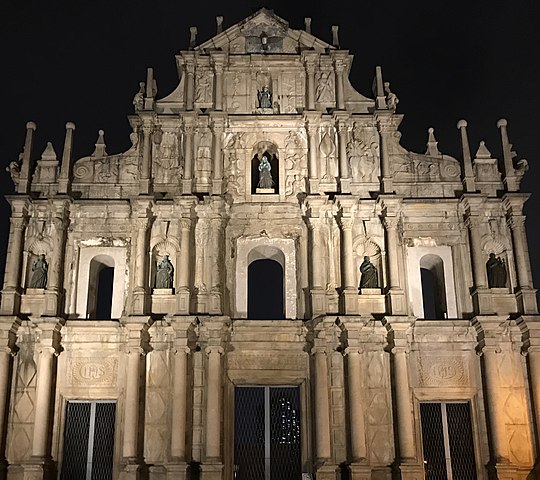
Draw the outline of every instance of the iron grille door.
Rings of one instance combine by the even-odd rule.
[[[235,480],[298,480],[301,476],[301,455],[300,404],[299,391],[298,387],[236,387],[235,392]]]
[[[422,438],[425,468],[425,480],[476,480],[476,466],[474,454],[474,447],[469,402],[422,402],[420,408],[422,431]]]
[[[66,404],[66,416],[64,440],[64,451],[61,475],[61,480],[112,480],[114,446],[115,402],[101,402],[71,401]]]

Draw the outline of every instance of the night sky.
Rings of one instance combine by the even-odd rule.
[[[526,206],[529,246],[536,287],[540,284],[540,168],[536,145],[540,132],[540,3],[532,0],[478,2],[466,1],[393,1],[319,2],[279,1],[260,4],[245,1],[201,2],[172,1],[106,0],[57,2],[56,1],[3,1],[0,7],[1,83],[0,96],[2,104],[0,194],[12,193],[11,179],[4,168],[22,152],[26,122],[31,120],[37,123],[33,160],[39,159],[47,141],[52,142],[60,159],[67,120],[76,123],[74,159],[92,153],[99,129],[104,129],[108,154],[123,152],[130,146],[127,115],[132,113],[132,99],[149,66],[154,67],[159,99],[170,93],[178,83],[174,54],[188,47],[190,25],[198,26],[198,44],[215,34],[215,15],[223,15],[225,29],[264,6],[288,21],[292,28],[303,29],[305,16],[312,16],[312,33],[331,44],[331,25],[338,25],[341,48],[348,49],[355,57],[351,74],[352,85],[361,93],[371,96],[371,86],[376,64],[383,66],[383,75],[399,98],[398,112],[406,114],[401,127],[403,147],[424,153],[428,127],[434,127],[440,151],[461,159],[457,121],[462,118],[468,121],[472,155],[483,138],[494,157],[501,158],[500,138],[496,123],[499,118],[507,118],[510,140],[519,157],[529,160],[529,169],[522,184],[522,191],[534,193]],[[5,246],[9,230],[9,205],[0,201],[0,272],[3,278]]]

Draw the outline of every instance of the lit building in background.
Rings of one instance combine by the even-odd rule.
[[[199,44],[193,27],[189,48],[175,56],[180,80],[172,94],[158,91],[151,68],[133,101],[131,149],[110,155],[101,130],[92,155],[72,159],[73,124],[68,122],[62,153],[49,144],[37,162],[31,148],[36,125],[29,122],[23,154],[9,167],[17,192],[7,197],[13,210],[0,312],[0,457],[5,456],[3,476],[10,480],[60,479],[65,480],[297,480],[314,477],[318,480],[525,479],[534,476],[540,424],[540,325],[524,227],[523,206],[529,195],[519,191],[527,162],[517,160],[508,139],[506,120],[499,121],[503,155],[494,159],[484,144],[470,150],[465,120],[458,123],[463,152],[460,161],[439,151],[433,130],[429,129],[426,154],[413,153],[400,146],[398,99],[377,67],[372,92],[358,93],[348,80],[353,55],[340,47],[336,26],[331,45],[311,35],[311,19],[299,31],[265,8],[224,31],[218,16],[216,37]]]

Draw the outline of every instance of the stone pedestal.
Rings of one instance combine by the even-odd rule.
[[[14,473],[13,477],[23,480],[45,480],[54,477],[55,471],[55,466],[49,457],[45,459],[36,457],[32,457],[31,462],[17,467],[17,466],[12,471],[11,465],[8,470],[9,475],[8,479],[12,477],[12,472]]]
[[[424,480],[425,477],[423,465],[402,464],[398,467],[401,474],[401,480]]]
[[[273,194],[275,193],[275,189],[273,188],[256,188],[256,194]]]
[[[472,297],[474,309],[476,313],[484,315],[489,315],[494,313],[493,302],[492,294],[491,289],[483,288],[479,287],[472,292]]]
[[[319,194],[319,180],[315,178],[309,178],[309,182],[308,180],[309,186],[309,193],[312,194]]]
[[[45,294],[46,290],[41,288],[27,288],[25,293],[21,297],[21,306],[20,304],[21,313],[31,314],[35,316],[39,316],[45,314],[46,304]]]
[[[188,465],[184,462],[180,462],[178,463],[174,463],[168,464],[166,468],[167,470],[167,477],[166,475],[167,480],[187,480],[187,469]]]
[[[359,290],[357,295],[358,309],[358,313],[360,314],[385,313],[385,297],[381,294],[381,289],[377,288],[364,288]]]
[[[310,293],[311,298],[311,302],[312,316],[317,316],[326,313],[326,307],[325,303],[326,294],[325,290],[321,289],[312,289]]]
[[[340,181],[340,192],[343,193],[347,194],[351,193],[351,179],[349,178],[342,178]]]
[[[182,193],[185,194],[191,194],[192,192],[192,179],[184,179],[181,181],[182,189]]]
[[[518,307],[521,312],[528,315],[533,315],[538,313],[538,310],[536,300],[536,289],[521,289],[516,293],[516,298],[518,303]]]
[[[353,315],[358,314],[358,292],[354,289],[345,289],[341,294],[342,310],[345,314],[349,314]]]
[[[220,463],[215,463],[211,464],[201,464],[201,480],[221,480],[223,477],[223,470],[224,466]]]
[[[146,297],[146,293],[143,289],[138,291],[134,291],[133,294],[131,308],[132,309],[131,314],[144,314],[145,312]]]
[[[351,480],[371,480],[372,476],[371,471],[371,467],[361,464],[355,463],[349,464],[349,468],[351,475]]]
[[[119,480],[141,480],[141,465],[134,463],[129,463],[125,465],[125,466],[121,473],[120,472]]]
[[[45,290],[45,296],[44,315],[49,316],[55,316],[60,313],[59,310],[61,295],[58,291],[54,290]]]
[[[398,288],[391,288],[387,294],[387,305],[390,311],[394,315],[406,314],[406,299],[405,294],[403,290]]]
[[[178,315],[189,315],[190,299],[190,292],[188,288],[180,288],[176,293],[176,309]]]
[[[20,310],[21,300],[21,293],[14,289],[8,289],[2,291],[1,300],[1,309],[0,314],[7,315],[12,315]]]
[[[530,476],[535,474],[528,468],[519,467],[515,465],[508,463],[498,463],[491,469],[496,470],[492,473],[499,480],[529,480],[532,478],[539,478],[536,476]]]
[[[316,480],[338,480],[340,477],[340,470],[338,466],[334,465],[323,465],[317,469],[316,474]]]
[[[221,195],[223,192],[223,181],[221,180],[214,180],[216,179],[212,180],[212,194],[217,195]]]

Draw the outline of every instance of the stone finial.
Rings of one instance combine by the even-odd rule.
[[[438,149],[438,143],[436,140],[434,133],[434,128],[430,127],[428,130],[428,136],[427,149],[426,154],[432,156],[437,156],[441,155],[441,153]]]
[[[339,42],[339,38],[338,34],[339,26],[335,25],[334,24],[331,28],[332,34],[332,38],[333,38],[332,42],[333,46],[337,48],[338,50],[340,47]]]
[[[75,130],[76,128],[75,124],[72,122],[67,122],[65,126],[66,130]]]
[[[507,119],[500,119],[496,124],[500,131],[503,155],[504,175],[504,183],[507,191],[512,192],[519,191],[519,180],[515,170],[513,158],[517,155],[512,149],[512,145],[509,141],[507,127]]]
[[[64,144],[60,174],[58,179],[59,185],[59,193],[64,194],[68,193],[69,178],[70,168],[72,157],[73,133],[75,130],[75,124],[72,122],[66,122],[66,134]]]
[[[42,154],[41,159],[44,160],[57,160],[57,156],[53,146],[51,142],[47,142],[47,144]]]
[[[479,147],[476,153],[475,157],[478,159],[491,159],[491,153],[486,146],[484,140],[480,141]]]
[[[223,30],[223,21],[224,17],[222,16],[216,16],[216,33],[218,34],[222,32]]]
[[[498,119],[497,126],[499,128],[508,126],[507,125],[507,120],[503,118],[499,120]]]
[[[193,49],[196,45],[196,38],[198,31],[196,26],[191,26],[189,30],[190,30],[190,38],[189,49]]]
[[[376,66],[376,74],[374,79],[372,88],[374,96],[376,97],[376,109],[387,109],[386,100],[386,96],[384,90],[384,85],[382,73],[382,66]]]
[[[310,34],[311,34],[311,25],[312,21],[311,17],[306,17],[304,18],[305,26],[305,31]]]
[[[104,139],[104,130],[99,129],[98,134],[98,138],[95,145],[95,149],[92,155],[92,157],[98,157],[98,158],[102,157],[107,156],[105,140]]]
[[[32,152],[34,131],[38,128],[34,122],[30,121],[26,125],[26,134],[24,147],[22,155],[21,154],[22,159],[18,178],[19,182],[17,186],[17,193],[28,193],[30,182],[30,165]]]
[[[29,130],[35,131],[37,128],[36,122],[30,121],[26,123],[26,129]]]
[[[457,126],[458,129],[464,128],[468,127],[466,126],[468,125],[466,120],[463,119],[458,121]]]

